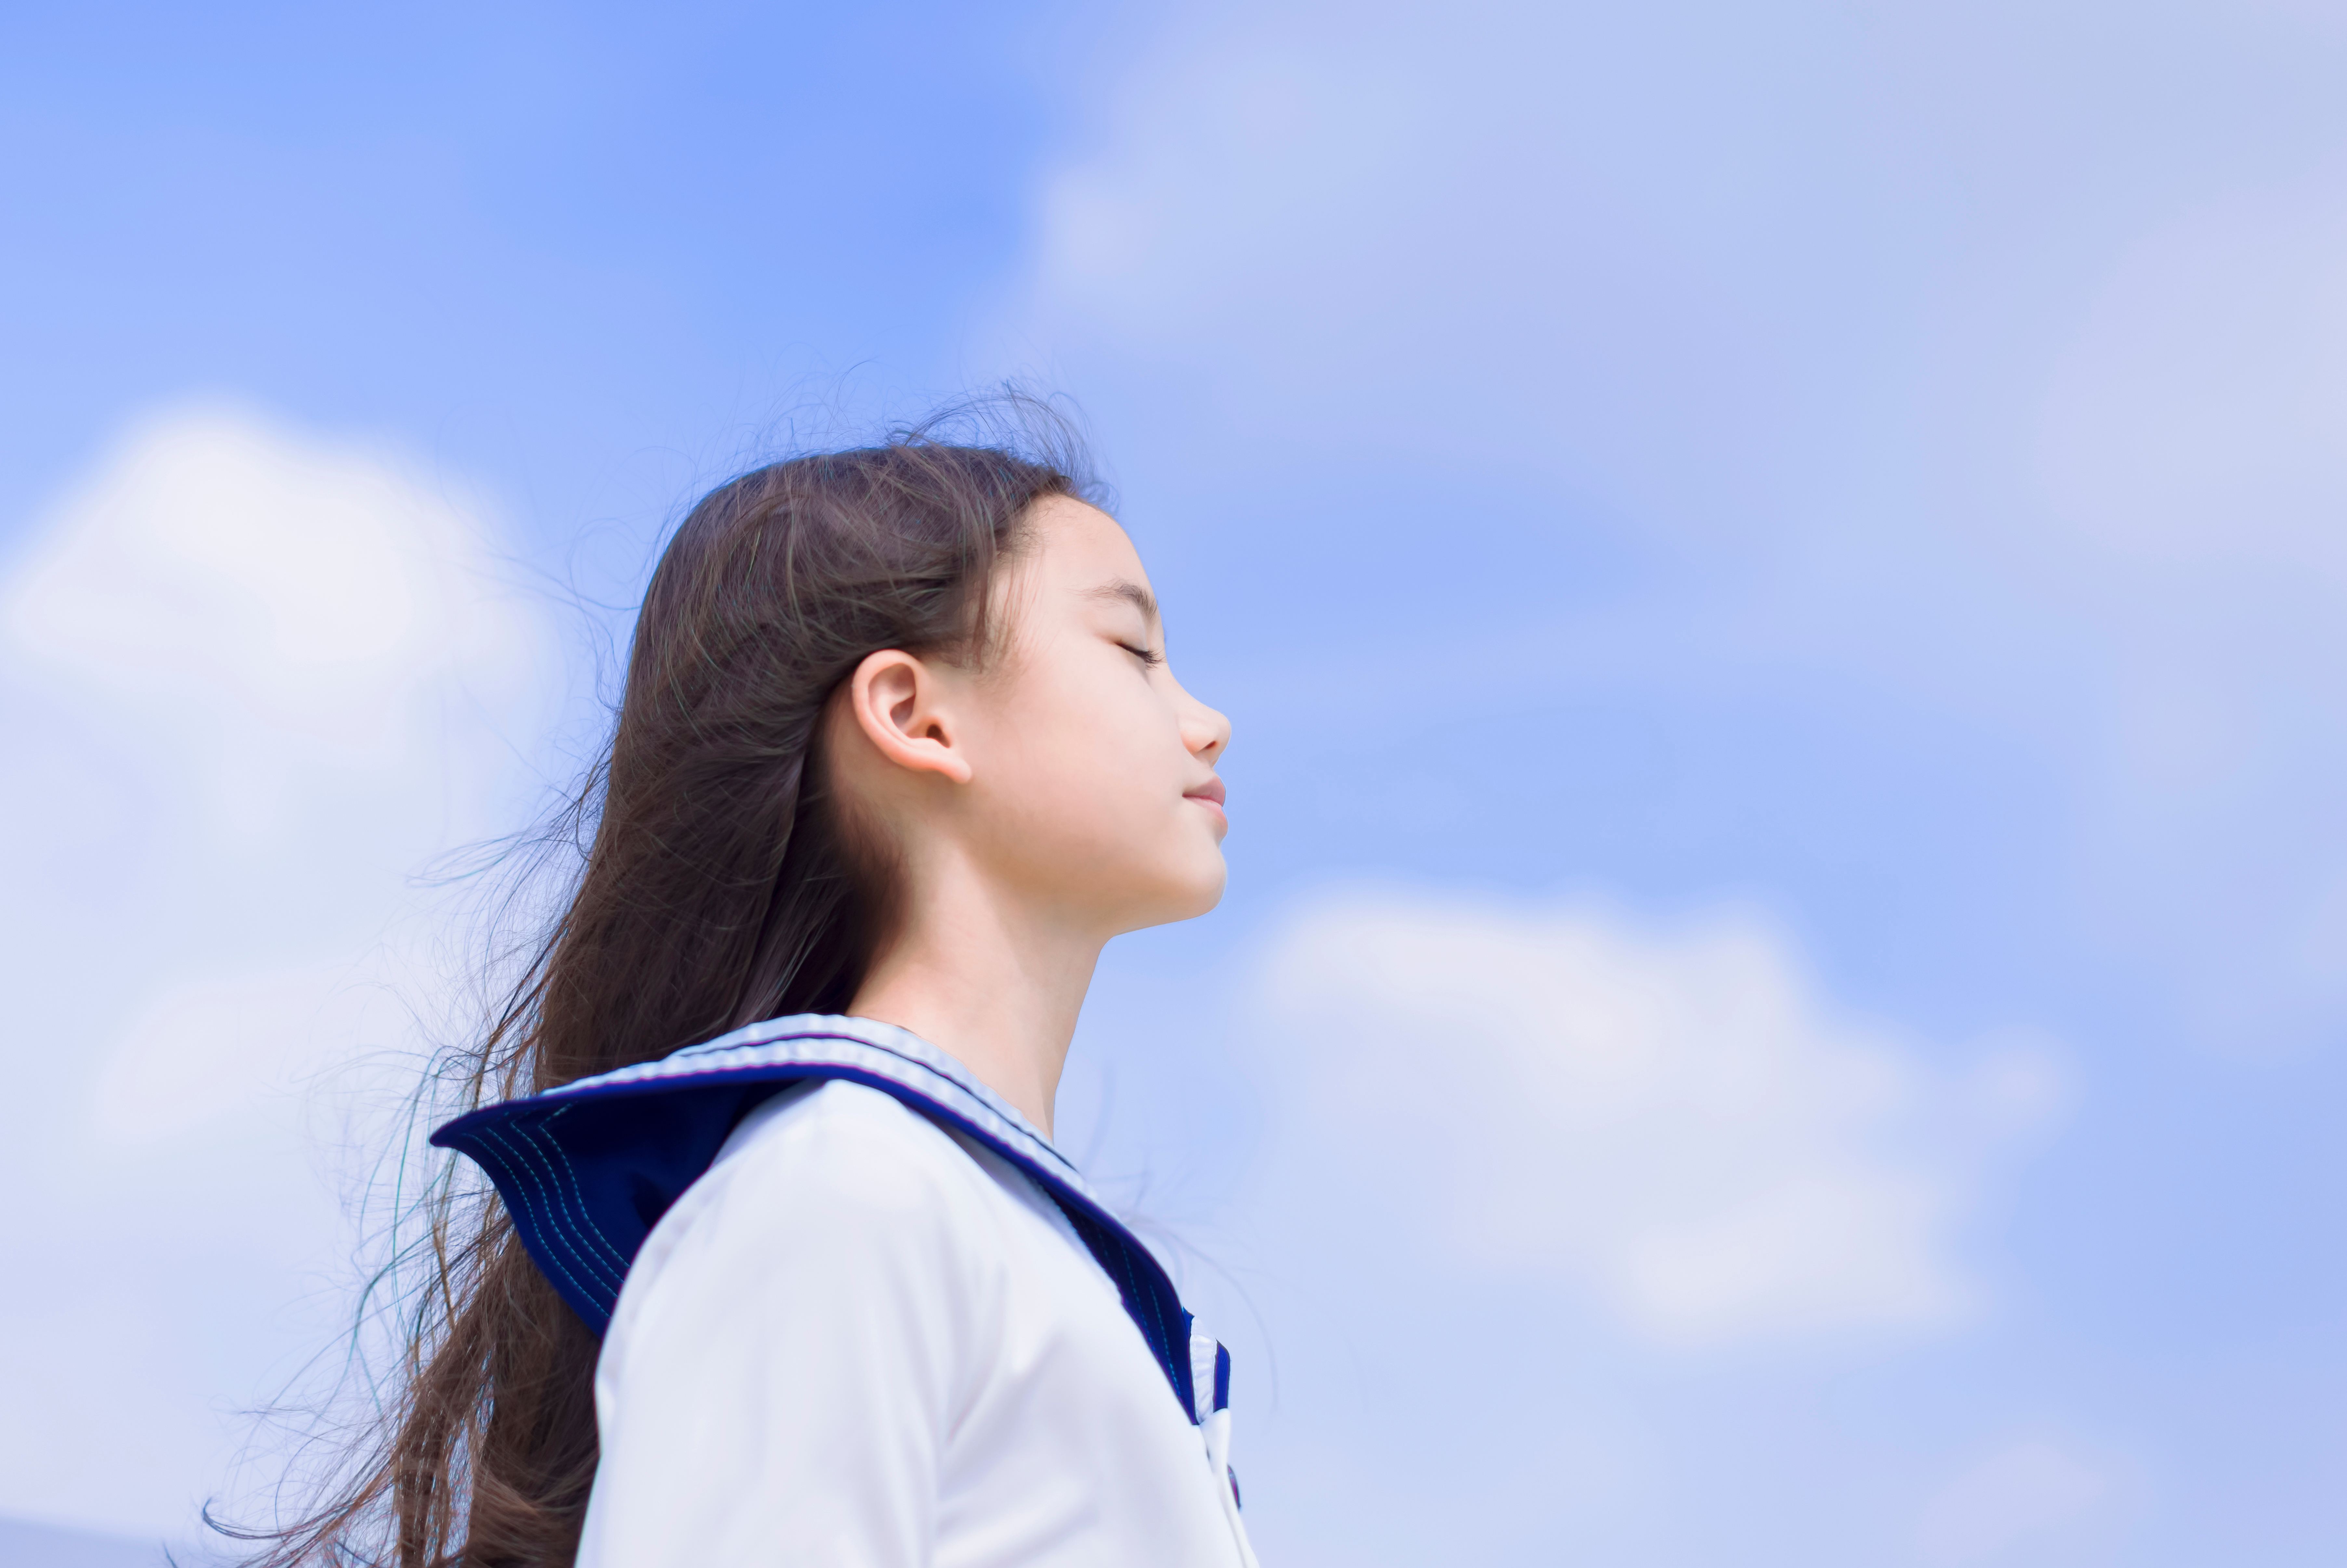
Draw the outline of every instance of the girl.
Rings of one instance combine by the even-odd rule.
[[[640,614],[614,741],[581,809],[594,828],[577,888],[474,1062],[473,1109],[434,1136],[480,1164],[499,1197],[476,1212],[439,1200],[436,1310],[414,1336],[405,1397],[385,1450],[335,1506],[279,1542],[272,1562],[337,1559],[387,1507],[401,1568],[577,1563],[581,1568],[853,1565],[1252,1564],[1227,1459],[1227,1356],[1191,1327],[1168,1278],[1050,1143],[1056,1082],[1099,952],[1114,934],[1205,912],[1221,896],[1225,722],[1174,680],[1147,574],[1071,463],[916,435],[753,471],[701,501],[666,549]]]

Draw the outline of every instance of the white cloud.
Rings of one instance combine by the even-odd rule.
[[[304,442],[250,414],[211,406],[179,411],[135,429],[94,477],[60,504],[57,520],[9,580],[6,621],[17,644],[85,677],[131,690],[203,688],[274,726],[324,735],[363,753],[381,744],[401,696],[413,697],[425,679],[460,672],[504,687],[528,672],[513,623],[477,612],[487,548],[467,499],[433,493],[368,449]]]
[[[252,411],[205,404],[142,420],[35,524],[0,583],[0,688],[12,740],[0,764],[0,812],[13,826],[0,967],[11,998],[11,1076],[42,1111],[0,1148],[0,1180],[44,1200],[0,1217],[0,1247],[44,1264],[0,1306],[0,1337],[42,1352],[15,1364],[0,1408],[0,1511],[120,1530],[185,1531],[195,1501],[220,1492],[247,1428],[236,1410],[262,1401],[343,1326],[343,1263],[354,1239],[336,1198],[347,1151],[382,1082],[352,1064],[415,1046],[410,1009],[439,1007],[414,876],[437,854],[499,829],[548,721],[554,652],[542,610],[514,590],[481,503],[425,484],[395,452],[296,433]]]
[[[1638,924],[1588,900],[1532,907],[1482,898],[1364,891],[1318,901],[1294,918],[1264,960],[1267,1017],[1311,1071],[1288,1097],[1310,1125],[1306,1143],[1402,1213],[1436,1227],[1447,1250],[1486,1269],[1566,1277],[1588,1290],[1634,1332],[1667,1344],[1706,1344],[1846,1329],[1931,1327],[1956,1322],[1981,1305],[1981,1289],[1955,1256],[1952,1229],[1976,1198],[1987,1155],[2014,1133],[2043,1123],[2065,1099],[2063,1071],[2050,1050],[2023,1037],[1982,1049],[1969,1075],[1942,1078],[1891,1030],[1854,1019],[1822,996],[1786,939],[1757,917],[1727,916],[1671,928]]]

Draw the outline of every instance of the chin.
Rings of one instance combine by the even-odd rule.
[[[1193,874],[1160,884],[1154,896],[1143,902],[1139,912],[1123,929],[1135,930],[1183,921],[1204,915],[1219,905],[1226,885],[1228,876],[1218,853],[1211,868],[1200,867]]]
[[[1219,905],[1227,886],[1227,870],[1218,852],[1211,875],[1201,877],[1190,891],[1181,913],[1172,917],[1175,919],[1193,918],[1208,913]]]

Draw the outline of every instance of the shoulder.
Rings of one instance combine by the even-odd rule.
[[[712,1196],[738,1190],[784,1204],[839,1203],[878,1214],[897,1209],[922,1211],[940,1202],[966,1202],[983,1183],[969,1154],[939,1125],[886,1092],[852,1081],[834,1080],[784,1092],[750,1113],[722,1149],[710,1173],[685,1195],[705,1189]]]
[[[884,1533],[922,1518],[946,1433],[988,1369],[1005,1297],[1003,1271],[989,1260],[969,1157],[917,1113],[875,1091],[836,1082],[778,1096],[743,1122],[711,1169],[659,1219],[626,1277],[596,1366],[596,1409],[603,1450],[589,1510],[632,1543],[600,1561],[771,1561],[774,1527],[822,1532],[865,1507]],[[712,1529],[731,1543],[720,1550],[676,1544]]]
[[[934,1122],[885,1093],[854,1082],[834,1081],[780,1095],[745,1119],[706,1174],[685,1192],[655,1225],[628,1274],[615,1321],[682,1286],[697,1296],[712,1291],[749,1305],[774,1292],[880,1273],[906,1283],[922,1277],[967,1288],[989,1269],[988,1235],[998,1224],[996,1185],[960,1146]]]

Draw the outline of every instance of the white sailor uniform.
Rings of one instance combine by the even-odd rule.
[[[579,1568],[704,1568],[805,1563],[894,1568],[1055,1568],[1101,1564],[1254,1568],[1229,1465],[1228,1357],[1208,1336],[1194,1334],[1162,1268],[1031,1126],[949,1056],[907,1032],[865,1020],[811,1015],[771,1021],[654,1062],[460,1118],[435,1136],[483,1163],[547,1275],[605,1339],[595,1383],[601,1449]]]

